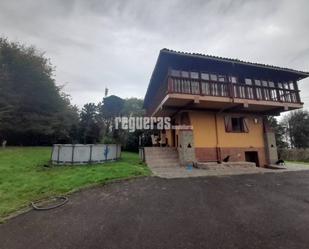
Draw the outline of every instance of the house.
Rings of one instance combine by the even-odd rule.
[[[300,97],[297,82],[309,76],[307,72],[267,65],[247,62],[235,59],[224,58],[201,54],[179,52],[162,48],[155,66],[144,101],[144,106],[148,115],[154,117],[170,117],[173,126],[181,128],[161,131],[167,139],[167,146],[176,148],[181,163],[194,162],[233,161],[246,161],[255,162],[257,166],[263,167],[276,162],[278,158],[274,134],[267,123],[266,117],[278,115],[282,112],[299,109],[303,107]]]

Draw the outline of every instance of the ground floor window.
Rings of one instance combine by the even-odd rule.
[[[230,116],[226,116],[225,119],[225,126],[226,132],[249,132],[249,131],[246,119],[245,117],[238,117]]]

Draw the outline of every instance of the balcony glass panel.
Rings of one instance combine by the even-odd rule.
[[[172,69],[171,72],[170,72],[172,76],[176,77],[180,77],[181,76],[180,71]]]
[[[189,78],[189,72],[185,71],[182,71],[181,74],[181,76],[185,78]]]
[[[205,80],[209,80],[210,78],[209,74],[205,73],[201,73],[201,79]]]
[[[243,84],[237,83],[237,77],[233,76],[229,76],[213,74],[209,74],[205,72],[201,73],[196,71],[191,72],[175,70],[170,70],[169,88],[167,89],[171,92],[189,94],[199,95],[199,94],[211,96],[232,97],[236,98],[261,100],[272,101],[277,101],[298,103],[300,101],[298,91],[295,91],[296,87],[295,82],[291,81],[274,83],[274,81],[261,80],[248,78],[245,78]]]
[[[213,74],[210,74],[210,80],[213,81],[217,81],[218,79],[217,80],[217,75]]]
[[[221,82],[226,82],[226,77],[222,75],[218,75],[218,81]]]
[[[248,85],[252,85],[252,80],[247,78],[245,80],[245,84]]]
[[[229,76],[229,81],[233,83],[237,83],[237,78],[233,76]]]
[[[254,81],[256,86],[261,86],[261,81],[260,80],[256,80]]]
[[[289,86],[287,82],[284,82],[283,85],[284,90],[285,89],[289,89]]]
[[[296,89],[294,87],[294,82],[291,82],[290,80],[289,84],[289,88],[292,90]]]
[[[194,79],[199,79],[199,73],[197,72],[191,72],[190,75],[191,78]]]

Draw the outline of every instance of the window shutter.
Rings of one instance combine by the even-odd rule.
[[[247,132],[248,134],[249,130],[248,126],[248,122],[247,118],[243,118],[243,122],[244,132]]]
[[[225,123],[225,128],[226,132],[232,132],[232,121],[230,116],[226,116],[224,117]]]

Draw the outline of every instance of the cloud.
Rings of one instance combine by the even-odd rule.
[[[0,5],[0,34],[10,39],[32,44],[44,51],[56,67],[56,79],[58,84],[65,84],[65,89],[72,97],[72,102],[81,106],[87,102],[98,102],[103,98],[105,86],[109,88],[109,92],[123,97],[144,97],[150,77],[160,49],[164,47],[183,51],[204,53],[293,68],[308,71],[309,51],[309,17],[307,13],[309,2],[304,0],[296,1],[266,1],[230,0],[226,1],[180,0],[151,1],[133,0],[129,1],[121,0],[110,1],[94,0],[39,1],[33,0],[1,0]],[[300,85],[306,106],[309,107],[308,80],[304,80]]]

